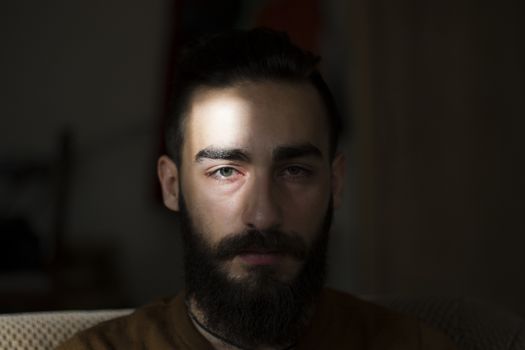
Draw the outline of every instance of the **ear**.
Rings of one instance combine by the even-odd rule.
[[[337,153],[332,163],[331,169],[332,173],[332,185],[333,207],[336,209],[340,207],[342,202],[344,185],[346,161],[345,156],[341,153]]]
[[[166,155],[162,155],[158,160],[157,165],[157,172],[161,187],[164,205],[169,209],[175,211],[179,211],[179,196],[180,198],[179,189],[179,178],[178,169],[175,163]]]

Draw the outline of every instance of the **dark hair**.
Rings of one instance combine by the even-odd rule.
[[[175,68],[174,86],[171,109],[167,119],[165,137],[167,154],[180,166],[181,152],[184,139],[184,128],[185,115],[193,94],[197,88],[203,87],[218,88],[227,87],[243,82],[272,81],[281,81],[303,83],[311,83],[317,90],[326,108],[330,127],[330,157],[334,158],[342,125],[332,94],[317,68],[320,58],[292,44],[286,33],[260,28],[249,30],[232,30],[218,34],[204,36],[182,49]]]

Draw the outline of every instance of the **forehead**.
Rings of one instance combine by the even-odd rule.
[[[328,159],[329,143],[329,132],[328,119],[320,97],[314,87],[307,83],[263,82],[248,82],[225,88],[201,88],[194,93],[189,105],[185,129],[184,157],[194,157],[202,149],[208,147],[225,147],[246,149],[254,153],[269,154],[277,147],[284,145],[310,143],[320,149],[324,158]]]

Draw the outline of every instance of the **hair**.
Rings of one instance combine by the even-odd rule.
[[[166,120],[165,141],[167,154],[180,166],[182,159],[182,147],[184,142],[185,124],[188,108],[194,93],[199,88],[223,88],[246,82],[257,82],[270,81],[312,84],[321,97],[329,120],[330,144],[330,159],[335,156],[342,127],[342,122],[332,94],[317,67],[320,61],[320,57],[302,49],[292,43],[286,33],[263,28],[249,30],[231,30],[217,34],[207,35],[201,37],[182,48],[175,66],[174,85],[171,108]]]

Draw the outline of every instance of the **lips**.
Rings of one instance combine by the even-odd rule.
[[[239,259],[246,264],[253,265],[274,265],[280,262],[281,258],[282,258],[282,254],[277,253],[273,252],[253,251],[254,252],[246,252],[239,254]]]

